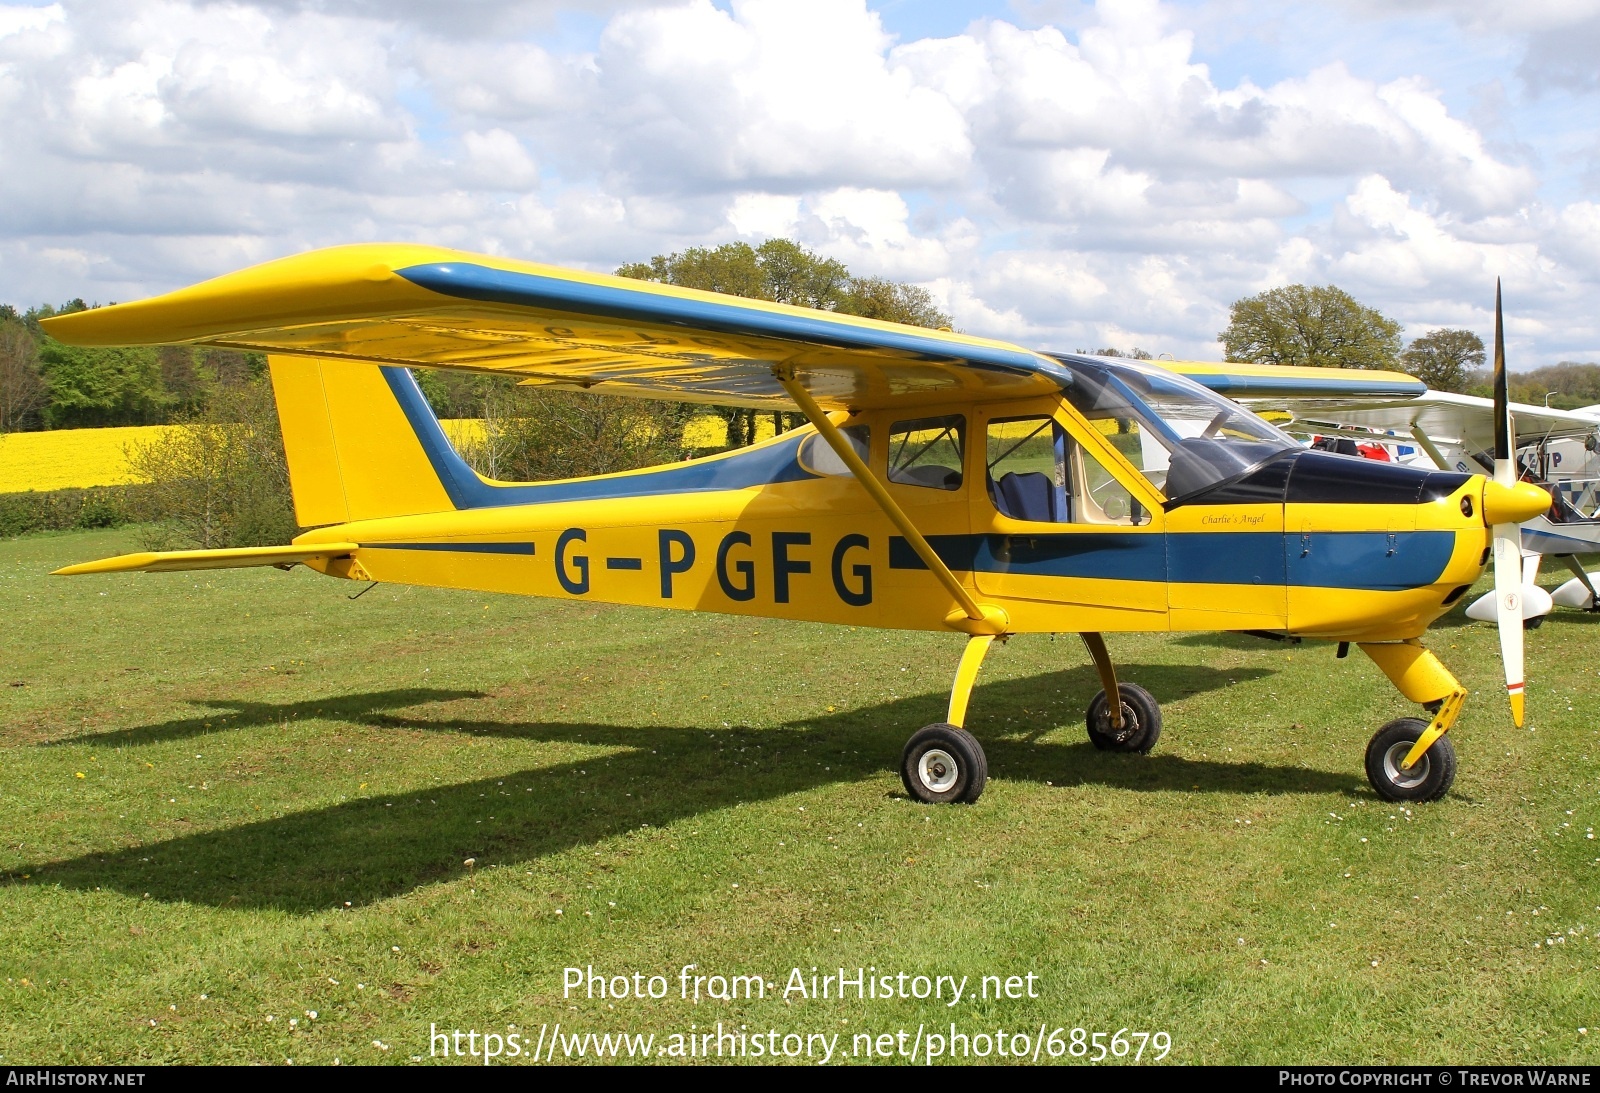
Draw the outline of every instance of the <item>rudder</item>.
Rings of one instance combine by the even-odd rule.
[[[273,354],[268,359],[288,464],[297,522],[303,527],[454,510],[456,506],[435,462],[444,454],[428,448],[449,447],[407,369]],[[401,396],[411,405],[409,415]]]

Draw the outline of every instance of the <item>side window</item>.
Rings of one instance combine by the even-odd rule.
[[[892,425],[889,447],[888,476],[890,482],[947,490],[958,490],[962,484],[965,420],[960,414],[941,417],[898,422]]]
[[[1066,488],[1066,459],[1069,443],[1063,429],[1048,416],[992,420],[987,427],[986,456],[988,493],[999,513],[1015,519],[1044,522],[1064,522],[1072,519],[1069,493]]]
[[[802,465],[818,474],[833,476],[850,476],[851,472],[824,437],[820,435],[814,435],[805,441],[801,454]],[[840,433],[863,462],[870,462],[870,425],[856,425],[839,429]]]
[[[1076,444],[1072,444],[1070,457],[1075,498],[1073,521],[1079,523],[1138,526],[1149,522],[1151,516],[1128,489],[1122,485],[1096,457]]]

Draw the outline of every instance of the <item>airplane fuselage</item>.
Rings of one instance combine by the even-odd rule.
[[[867,463],[973,596],[1006,612],[1009,632],[1265,630],[1354,642],[1416,637],[1480,576],[1489,539],[1481,514],[1483,477],[1425,471],[1294,449],[1173,507],[1125,457],[1116,440],[1057,398],[928,408],[859,413],[837,423],[862,439]],[[355,556],[315,565],[334,575],[507,593],[903,629],[945,630],[950,599],[859,483],[837,466],[811,427],[736,453],[620,475],[523,486],[486,484],[475,505],[444,513],[370,520],[318,528],[295,541],[359,543]],[[993,466],[996,450],[1035,421],[1057,435],[1054,469],[1046,449],[1035,482],[1058,478],[1066,511],[1026,511],[1000,497]],[[953,420],[942,463],[905,466],[907,425]]]

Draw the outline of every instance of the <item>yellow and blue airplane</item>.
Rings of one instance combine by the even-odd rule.
[[[1467,693],[1420,638],[1484,571],[1493,535],[1548,508],[1548,494],[1513,479],[1404,468],[1312,450],[1195,380],[1144,362],[1040,353],[1003,342],[423,246],[357,244],[275,261],[159,297],[46,320],[50,335],[76,345],[200,344],[268,353],[301,533],[289,546],[134,554],[64,568],[62,574],[304,565],[334,577],[966,635],[945,721],[913,733],[900,761],[907,792],[923,802],[976,801],[988,777],[982,746],[962,727],[975,679],[992,641],[1030,632],[1079,632],[1104,684],[1087,711],[1087,734],[1098,749],[1147,753],[1161,734],[1161,709],[1145,689],[1117,678],[1105,633],[1233,630],[1357,645],[1427,717],[1387,723],[1368,744],[1365,768],[1376,791],[1389,800],[1433,800],[1449,790],[1457,765],[1448,737]],[[527,385],[805,413],[810,425],[741,451],[631,472],[555,482],[507,483],[480,477],[452,449],[408,369],[415,365],[514,376]],[[1225,392],[1352,390],[1349,372],[1185,365]],[[1514,717],[1522,723],[1521,623],[1501,628]],[[1372,371],[1353,378],[1376,397],[1421,389],[1410,376]]]

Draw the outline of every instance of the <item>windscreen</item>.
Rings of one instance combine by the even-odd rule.
[[[1074,374],[1074,382],[1065,389],[1065,397],[1173,503],[1214,485],[1236,477],[1281,452],[1301,447],[1293,438],[1231,401],[1180,375],[1134,361],[1104,362],[1070,358],[1064,361]]]

